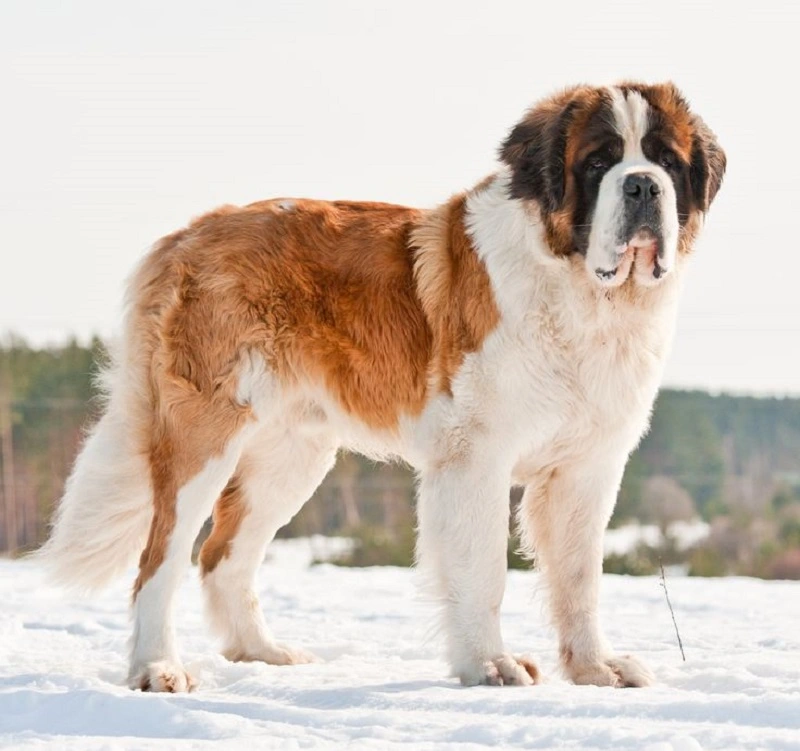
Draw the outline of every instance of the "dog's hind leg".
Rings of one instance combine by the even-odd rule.
[[[266,548],[279,528],[287,524],[311,495],[335,462],[336,443],[324,432],[298,437],[284,429],[271,425],[259,433],[247,447],[233,477],[215,506],[213,531],[201,550],[200,559],[208,616],[214,630],[222,637],[224,655],[234,661],[261,661],[276,665],[303,663],[313,659],[308,652],[277,643],[266,624],[255,588],[255,574],[264,557]]]
[[[190,690],[195,683],[182,666],[176,647],[173,626],[173,596],[190,561],[193,543],[199,530],[234,471],[246,441],[256,425],[249,407],[243,406],[223,393],[204,395],[190,384],[177,378],[164,379],[160,389],[151,433],[150,468],[153,497],[153,516],[148,541],[140,560],[140,569],[133,591],[134,629],[132,643],[129,686],[144,690],[176,692]]]

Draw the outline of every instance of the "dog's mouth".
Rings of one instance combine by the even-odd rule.
[[[664,259],[663,237],[650,226],[644,226],[637,231],[633,237],[629,240],[628,247],[632,249],[634,254],[634,260],[633,265],[636,281],[644,286],[655,286],[669,273],[670,269]]]
[[[629,237],[626,247],[637,250],[654,246],[657,251],[660,243],[658,234],[650,225],[644,225]]]
[[[663,241],[659,235],[652,227],[646,225],[639,228],[629,237],[627,241],[617,247],[616,264],[611,269],[595,268],[595,276],[606,286],[619,286],[627,280],[633,268],[637,281],[647,286],[654,286],[669,272],[669,268],[664,264],[662,251]]]

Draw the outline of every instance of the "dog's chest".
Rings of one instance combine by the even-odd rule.
[[[617,437],[624,444],[634,444],[646,426],[650,410],[658,388],[673,331],[673,311],[668,307],[647,312],[603,306],[576,311],[542,305],[530,318],[527,332],[521,339],[524,343],[517,354],[522,366],[514,369],[514,378],[508,380],[503,399],[512,406],[506,413],[506,419],[515,423],[513,431],[521,437],[521,454],[579,451]],[[548,460],[559,461],[557,456]]]

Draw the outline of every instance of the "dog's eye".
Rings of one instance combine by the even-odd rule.
[[[597,174],[607,171],[609,167],[609,159],[604,155],[596,154],[598,155],[593,155],[588,158],[586,164],[587,171]]]
[[[659,163],[664,169],[669,170],[675,169],[678,163],[676,155],[668,148],[663,149],[659,158]]]

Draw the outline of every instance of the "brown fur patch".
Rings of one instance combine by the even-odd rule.
[[[420,300],[432,332],[433,343],[431,365],[431,373],[436,389],[450,393],[451,381],[467,353],[476,351],[499,322],[500,315],[495,302],[490,280],[482,260],[477,255],[465,227],[466,203],[467,195],[460,195],[430,214],[413,230],[412,241],[417,248],[414,272]]]
[[[231,543],[237,533],[248,510],[243,498],[239,477],[235,476],[230,481],[213,508],[213,527],[211,533],[202,546],[199,557],[202,577],[212,572],[223,558],[230,557]]]
[[[465,230],[465,196],[459,196],[438,210],[427,213],[388,204],[289,200],[260,202],[239,210],[224,208],[196,221],[174,246],[172,266],[183,269],[177,289],[177,303],[165,320],[170,347],[170,370],[195,385],[201,393],[216,387],[216,379],[231,372],[241,350],[260,350],[286,383],[322,380],[344,409],[374,428],[393,428],[401,414],[418,414],[425,404],[430,372],[439,386],[446,389],[465,353],[476,350],[499,319],[488,276]]]
[[[177,491],[215,457],[250,417],[250,408],[237,403],[238,372],[243,354],[259,351],[285,386],[322,382],[343,409],[372,428],[394,429],[401,415],[420,413],[429,395],[429,381],[446,390],[465,353],[476,350],[499,318],[486,272],[474,251],[464,225],[464,196],[429,214],[414,209],[386,204],[281,199],[215,210],[161,241],[144,261],[133,282],[128,328],[143,405],[139,422],[144,453],[149,454],[155,511],[133,597],[162,564],[174,525]],[[217,507],[218,523],[203,553],[203,569],[210,572],[225,555],[243,514],[236,484],[229,486]]]
[[[255,302],[259,316],[266,324],[269,343],[267,354],[284,380],[322,380],[342,407],[371,427],[392,429],[402,414],[418,414],[424,405],[427,387],[426,374],[431,352],[431,334],[415,291],[409,236],[414,223],[422,213],[408,208],[376,204],[297,202],[297,208],[275,218],[265,241],[273,245],[273,253],[262,260],[253,282],[247,282],[246,296]]]

